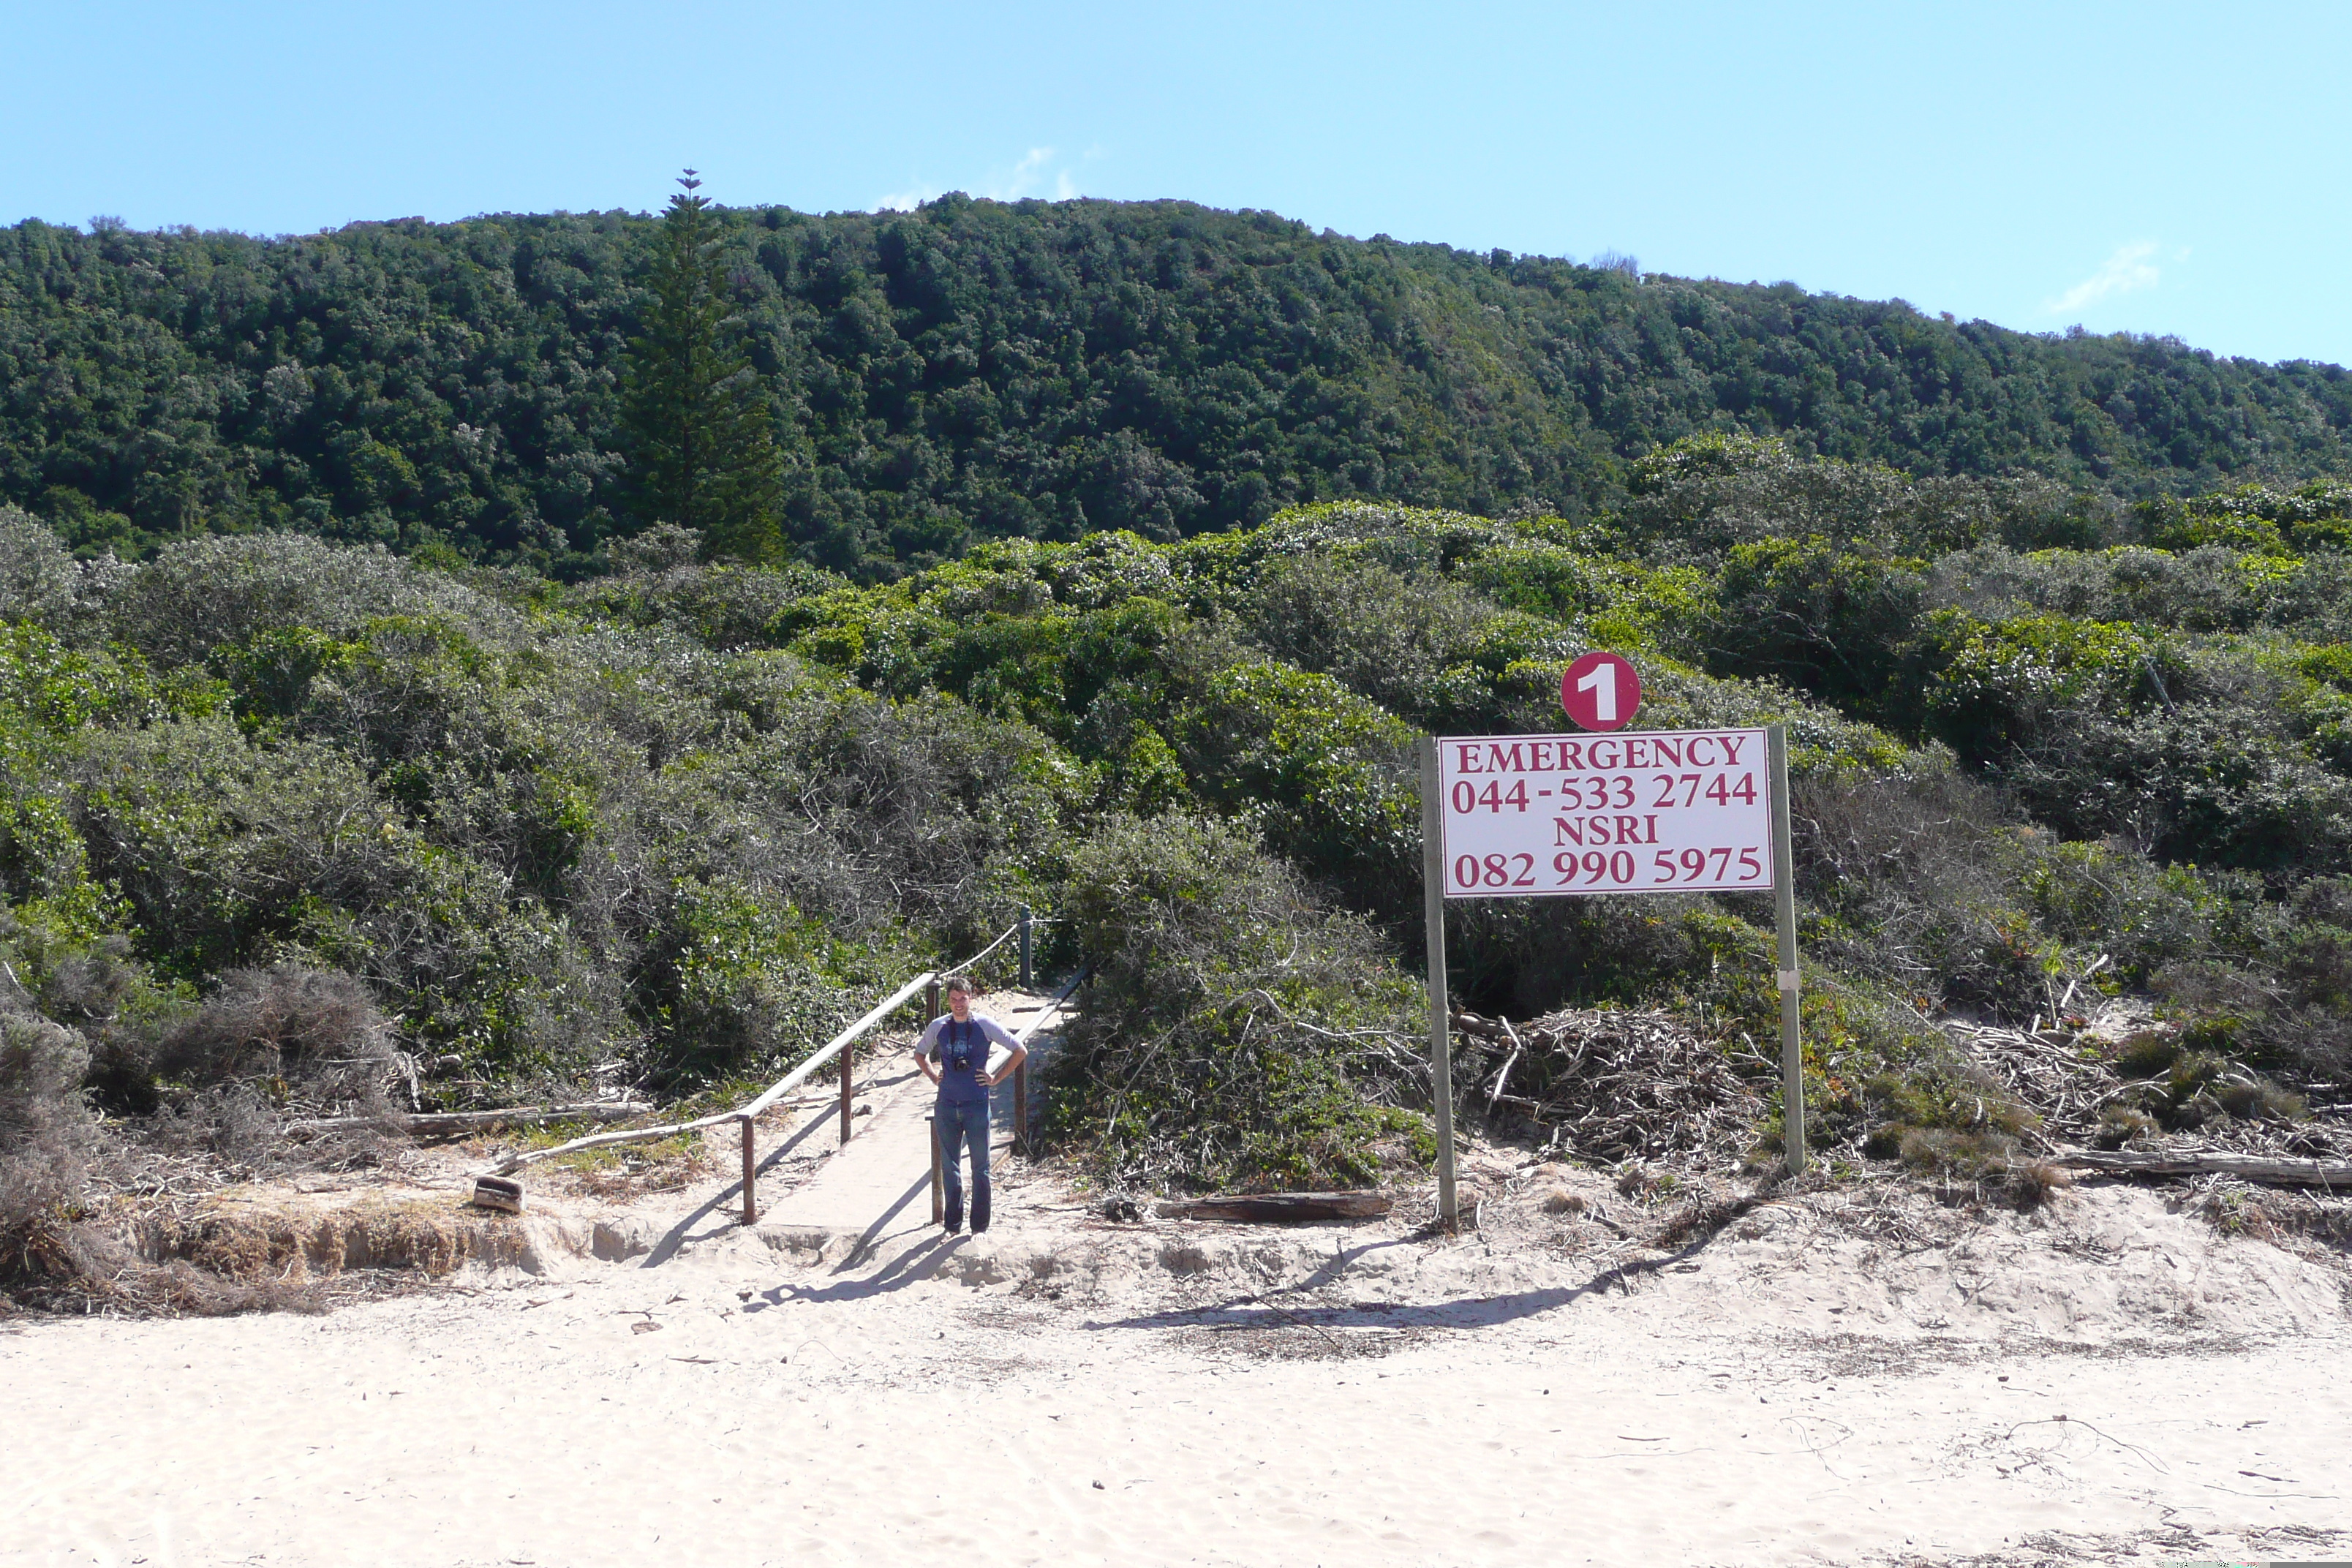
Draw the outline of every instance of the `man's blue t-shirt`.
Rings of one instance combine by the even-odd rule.
[[[1000,1024],[975,1014],[961,1024],[950,1016],[943,1016],[928,1026],[917,1049],[940,1065],[940,1100],[958,1105],[988,1100],[989,1089],[980,1081],[980,1075],[988,1066],[992,1046],[1000,1046],[1009,1053],[1018,1048],[1018,1042]],[[952,1064],[959,1053],[966,1057],[966,1065],[960,1069]]]

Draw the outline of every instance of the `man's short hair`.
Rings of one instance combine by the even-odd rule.
[[[968,974],[953,974],[945,978],[941,987],[943,994],[961,991],[970,995],[979,995],[982,990]]]

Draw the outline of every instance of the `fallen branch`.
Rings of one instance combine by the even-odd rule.
[[[495,1166],[494,1173],[505,1176],[543,1159],[614,1144],[654,1141],[725,1123],[746,1120],[742,1112],[730,1110],[692,1121],[647,1128],[625,1130],[587,1136],[547,1148],[511,1152]]]
[[[2069,1151],[2053,1157],[2053,1163],[2116,1173],[2167,1176],[2219,1174],[2263,1184],[2352,1188],[2352,1161],[2263,1156],[2216,1152],[2149,1152]]]
[[[609,1121],[629,1120],[654,1113],[656,1106],[625,1102],[592,1102],[580,1104],[518,1107],[487,1110],[434,1113],[396,1113],[383,1118],[345,1117],[304,1120],[286,1124],[287,1132],[332,1131],[388,1124],[416,1135],[450,1134],[551,1121]]]

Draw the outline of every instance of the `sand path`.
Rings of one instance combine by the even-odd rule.
[[[1359,1314],[1325,1331],[1342,1340],[1394,1337],[1329,1360],[1260,1359],[1219,1341],[1216,1310],[1098,1316],[908,1273],[803,1274],[744,1247],[656,1270],[615,1269],[556,1289],[408,1298],[314,1319],[48,1325],[0,1337],[0,1422],[12,1451],[0,1500],[11,1563],[558,1563],[899,1562],[942,1549],[974,1563],[1365,1563],[1939,1562],[2010,1552],[2037,1531],[2109,1539],[2090,1559],[2168,1561],[2261,1528],[2345,1526],[2352,1425],[2342,1341],[2272,1343],[2169,1357],[1967,1345],[1874,1365],[1855,1352],[1648,1321],[1640,1297],[1458,1311]]]
[[[0,1563],[558,1564],[893,1563],[1277,1564],[2147,1563],[2352,1556],[2352,1327],[2341,1269],[2211,1229],[2147,1190],[2086,1187],[2042,1214],[1938,1234],[1933,1206],[1906,1219],[1841,1222],[1834,1192],[1760,1210],[1711,1239],[1612,1276],[1565,1239],[1420,1241],[1391,1227],[1109,1226],[1017,1167],[992,1235],[943,1241],[929,1226],[922,1146],[894,1122],[909,1093],[877,1062],[872,1142],[816,1162],[756,1228],[725,1222],[725,1186],[668,1198],[664,1245],[619,1263],[562,1258],[324,1316],[167,1321],[21,1321],[0,1331]],[[912,1200],[878,1227],[848,1193]],[[843,1204],[856,1234],[822,1222]]]

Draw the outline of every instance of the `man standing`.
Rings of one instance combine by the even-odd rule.
[[[989,1089],[1011,1075],[1025,1059],[1027,1048],[995,1021],[973,1016],[970,1008],[975,987],[968,977],[957,975],[944,982],[950,1013],[929,1025],[915,1049],[916,1065],[939,1087],[933,1121],[944,1173],[945,1231],[951,1236],[961,1229],[965,1211],[961,1152],[968,1144],[972,1173],[972,1231],[986,1232],[991,1216]],[[1001,1046],[1010,1054],[997,1072],[990,1072],[991,1047]]]

